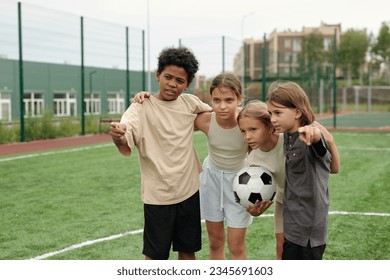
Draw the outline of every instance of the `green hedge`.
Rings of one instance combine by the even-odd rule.
[[[46,139],[52,139],[62,137],[68,137],[81,135],[81,126],[80,119],[71,117],[61,118],[54,118],[53,115],[45,114],[41,117],[27,117],[25,120],[25,132],[24,137],[26,142],[30,141]],[[20,141],[20,122],[15,122],[13,123],[0,123],[0,144],[12,143]],[[99,134],[99,120],[100,116],[87,116],[85,119],[85,134]]]

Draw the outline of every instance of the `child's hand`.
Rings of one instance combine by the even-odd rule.
[[[252,207],[248,205],[246,208],[247,211],[253,216],[259,216],[265,212],[272,204],[273,202],[270,200],[263,200],[261,203],[257,200],[254,206]]]
[[[110,134],[115,144],[122,144],[126,131],[126,126],[127,125],[116,122],[111,122],[110,126],[110,130],[109,134]]]
[[[316,121],[314,121],[311,125],[320,129],[321,132],[325,138],[328,143],[334,142],[333,136],[332,135],[323,125]]]
[[[150,93],[148,92],[143,91],[138,93],[137,93],[132,100],[132,103],[143,103],[145,99],[145,98],[149,98],[150,97]]]
[[[319,128],[313,125],[308,125],[301,127],[298,129],[299,135],[299,139],[307,145],[310,145],[317,142],[321,139],[321,132]]]

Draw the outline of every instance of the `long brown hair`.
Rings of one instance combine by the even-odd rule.
[[[248,102],[246,106],[242,109],[238,115],[237,120],[238,124],[241,118],[246,117],[252,118],[258,120],[263,123],[266,127],[270,128],[273,127],[273,126],[271,122],[271,118],[266,104],[263,102],[256,100],[251,100],[253,101]]]
[[[295,108],[299,110],[302,114],[302,115],[299,121],[301,126],[308,125],[315,121],[315,116],[311,108],[309,100],[305,92],[297,83],[289,81],[278,81],[271,84],[268,90],[267,97],[267,102],[277,103],[282,105],[288,108]]]
[[[213,90],[217,88],[225,87],[229,89],[236,95],[238,99],[243,99],[242,87],[241,84],[240,80],[235,74],[227,72],[217,75],[212,81],[210,87],[210,94],[211,96]]]

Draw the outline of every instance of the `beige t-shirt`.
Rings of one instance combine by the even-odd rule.
[[[212,110],[209,106],[192,94],[181,94],[175,101],[162,101],[152,96],[141,104],[133,103],[122,116],[121,122],[127,126],[126,136],[128,144],[131,149],[137,147],[139,151],[139,159],[141,175],[141,197],[144,203],[148,204],[163,205],[175,204],[183,201],[193,195],[199,188],[199,174],[201,167],[193,143],[194,121],[198,113]]]
[[[252,150],[248,156],[248,165],[259,165],[269,170],[273,175],[274,179],[276,183],[276,195],[275,200],[278,202],[283,204],[284,191],[285,185],[285,157],[283,149],[284,138],[281,132],[276,146],[270,151],[264,152],[259,149]]]
[[[219,126],[217,122],[215,112],[212,112],[208,134],[208,157],[212,164],[217,168],[232,171],[237,171],[241,169],[245,164],[248,150],[248,146],[242,137],[241,132],[238,126],[230,129],[225,129]]]

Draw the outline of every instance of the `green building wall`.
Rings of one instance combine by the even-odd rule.
[[[81,111],[81,67],[76,65],[56,64],[26,61],[23,63],[24,83],[24,92],[38,92],[43,93],[44,98],[45,110],[51,112],[53,104],[53,97],[55,92],[75,92],[77,97],[77,114],[80,115]],[[93,93],[100,93],[101,105],[101,114],[108,114],[108,107],[107,96],[109,92],[123,92],[125,98],[126,93],[126,70],[88,67],[84,67],[84,86],[86,95],[90,92],[90,85],[92,80]],[[20,114],[20,105],[19,60],[0,59],[0,91],[9,92],[11,96],[12,121],[19,120]],[[130,71],[130,97],[143,89],[143,78],[142,71]],[[152,92],[158,91],[158,84],[153,78],[156,74],[152,73]],[[97,71],[92,75],[89,74],[93,71]]]

